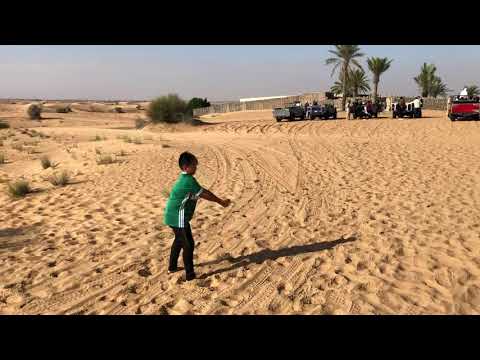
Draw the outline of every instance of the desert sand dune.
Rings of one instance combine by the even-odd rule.
[[[34,129],[49,137],[37,138],[17,129],[0,130],[1,135],[12,133],[0,148],[8,163],[0,165],[2,184],[0,216],[0,311],[5,314],[476,314],[480,313],[480,122],[450,122],[443,112],[425,111],[425,119],[332,120],[276,123],[268,112],[235,113],[204,117],[205,126],[160,126],[134,130],[134,114],[60,113],[63,121],[44,119]],[[177,155],[186,149],[196,154],[200,161],[197,178],[202,185],[234,201],[228,209],[200,200],[192,225],[196,245],[195,260],[198,279],[185,283],[182,272],[167,276],[167,264],[172,231],[161,224],[166,194],[178,175]],[[37,191],[20,200],[11,200],[3,190],[4,182],[24,175]],[[44,180],[45,175],[64,168],[73,174],[72,183],[59,189]],[[13,137],[19,142],[38,140],[35,153],[12,149]],[[42,170],[38,158],[48,154],[58,164],[57,169]],[[113,154],[115,163],[100,166],[95,162],[99,154]],[[142,144],[126,143],[121,136],[141,139]],[[30,120],[15,120],[16,113],[10,112],[10,120],[24,126]],[[97,135],[107,140],[91,141]]]

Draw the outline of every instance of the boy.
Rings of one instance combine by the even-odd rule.
[[[170,258],[168,272],[171,273],[177,271],[177,263],[180,252],[183,248],[183,260],[186,273],[186,280],[189,281],[195,279],[195,275],[193,261],[194,243],[189,222],[194,214],[197,200],[200,198],[215,202],[226,208],[230,203],[230,199],[222,200],[206,189],[202,188],[194,177],[198,163],[198,161],[194,155],[188,152],[183,152],[179,158],[179,166],[182,171],[178,179],[172,189],[164,213],[164,223],[172,228],[175,238],[171,248]]]

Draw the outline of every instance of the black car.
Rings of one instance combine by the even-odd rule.
[[[331,118],[336,119],[337,117],[337,112],[336,108],[332,105],[331,104],[327,104],[325,105],[314,105],[307,107],[306,114],[306,118],[312,120],[317,119],[315,118],[325,119],[329,119]]]
[[[300,118],[302,121],[305,117],[305,110],[303,106],[302,107],[300,103],[293,103],[295,104],[291,104],[284,108],[275,108],[273,111],[273,117],[279,122],[284,119],[293,120]]]
[[[382,108],[380,104],[372,104],[369,111],[367,111],[367,105],[360,103],[353,103],[350,111],[353,117],[353,119],[365,119],[378,118],[378,113],[381,112]]]
[[[392,106],[392,117],[395,118],[401,118],[405,117],[414,118],[421,118],[422,116],[421,108],[416,111],[414,105],[413,100],[412,102],[406,103],[403,108],[399,103],[393,103]]]
[[[371,114],[367,113],[365,109],[365,105],[364,105],[360,103],[353,103],[351,111],[353,119],[363,119],[368,118],[368,119],[372,118],[373,114]]]

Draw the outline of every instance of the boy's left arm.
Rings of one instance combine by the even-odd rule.
[[[190,197],[191,200],[197,200],[201,197],[200,196],[204,191],[204,190],[200,185],[197,180],[193,177],[192,180],[192,191]]]

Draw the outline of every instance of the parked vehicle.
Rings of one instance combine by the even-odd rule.
[[[449,98],[447,109],[448,116],[452,122],[461,119],[469,119],[480,120],[480,99],[478,96],[472,97],[462,95],[458,96],[459,95]]]
[[[273,109],[273,117],[277,120],[275,121],[279,122],[285,119],[292,120],[292,121],[298,118],[302,120],[305,118],[305,108],[298,102],[296,103],[290,104],[288,105],[284,108],[277,108]]]
[[[415,111],[414,101],[407,103],[405,103],[405,107],[402,108],[401,104],[398,102],[393,103],[392,106],[392,117],[395,118],[401,118],[405,117],[414,118],[421,118],[422,116],[421,108],[417,111]],[[420,99],[421,107],[423,103]]]
[[[365,118],[369,119],[373,117],[377,117],[378,113],[374,106],[370,109],[370,113],[368,110],[367,112],[367,106],[364,104],[360,102],[354,102],[351,108],[351,112],[353,119],[365,119]]]
[[[322,119],[331,119],[329,118],[336,119],[337,117],[337,112],[336,108],[332,105],[331,104],[328,104],[324,105],[314,105],[307,107],[306,114],[306,118],[312,120],[319,118]]]

